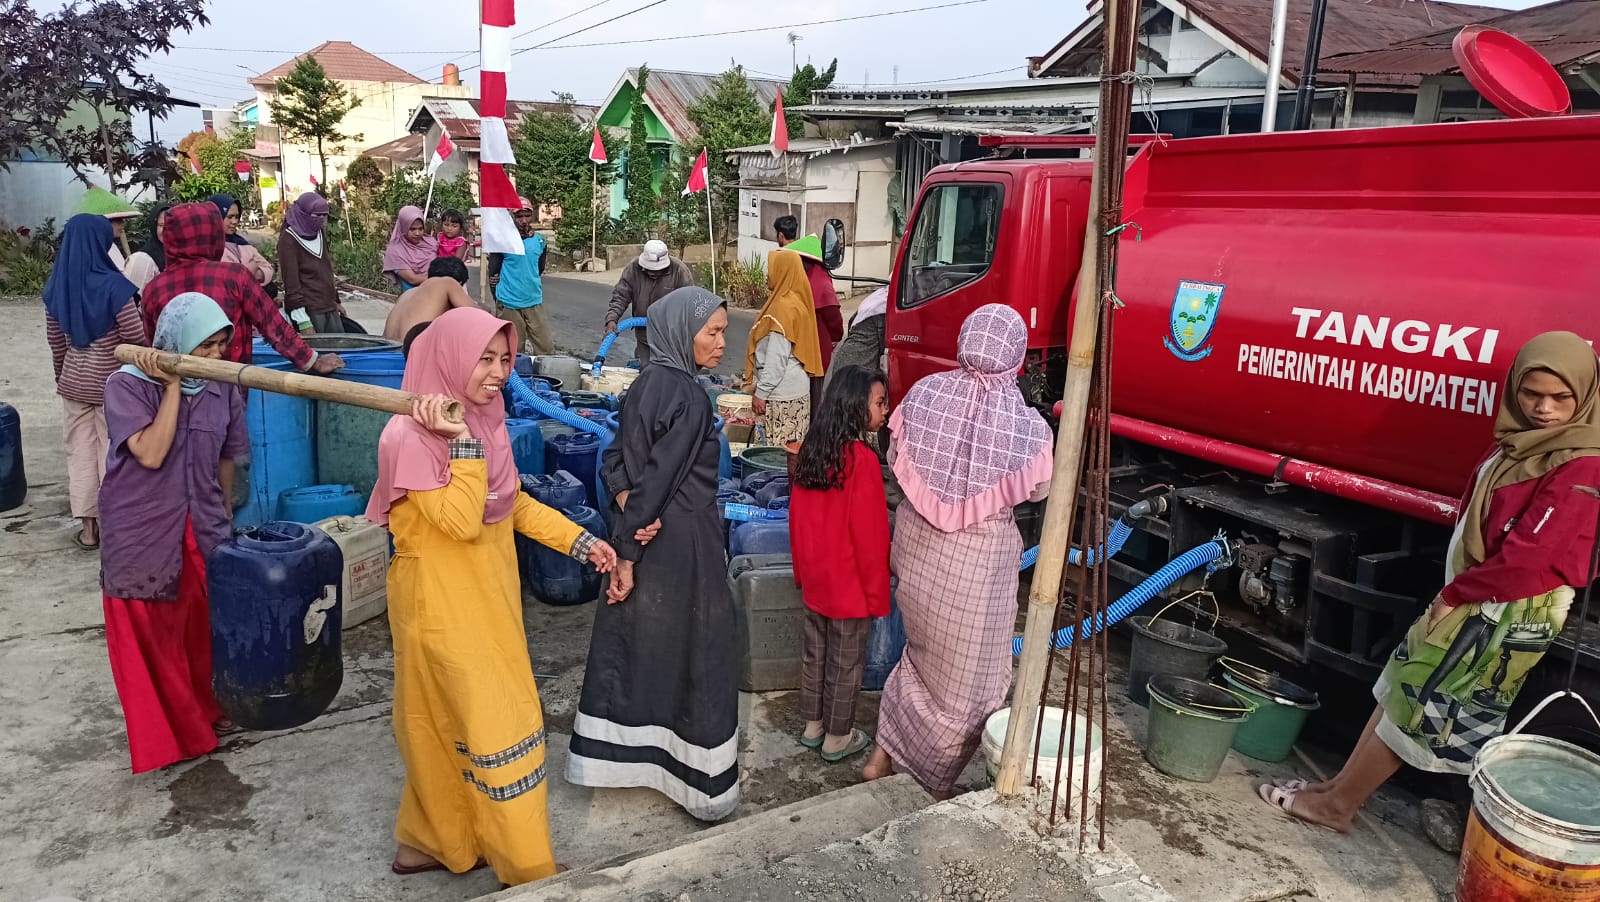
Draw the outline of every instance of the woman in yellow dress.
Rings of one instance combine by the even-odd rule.
[[[402,875],[444,869],[458,874],[489,864],[503,883],[517,885],[556,873],[547,818],[545,730],[524,629],[512,530],[609,572],[617,557],[610,546],[519,490],[500,390],[513,367],[514,327],[477,308],[456,308],[440,316],[414,341],[402,386],[419,397],[410,416],[393,417],[379,441],[379,478],[367,510],[368,517],[391,528],[396,553],[388,575],[389,616],[395,651],[394,728],[406,775],[395,832],[398,847],[391,870]],[[450,423],[444,409],[452,399],[464,406],[464,422]]]

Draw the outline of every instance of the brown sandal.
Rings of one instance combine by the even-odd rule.
[[[437,860],[433,860],[428,863],[416,865],[402,865],[396,861],[391,862],[391,871],[395,874],[405,876],[438,871],[448,871],[447,866]],[[488,866],[488,862],[484,859],[480,858],[468,872],[479,870]]]

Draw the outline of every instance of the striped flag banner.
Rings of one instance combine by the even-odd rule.
[[[524,251],[523,242],[510,214],[521,205],[507,168],[515,163],[505,123],[507,108],[507,76],[511,63],[511,30],[515,23],[515,0],[483,0],[480,55],[480,193],[478,214],[482,224],[482,247],[485,252],[521,255]]]

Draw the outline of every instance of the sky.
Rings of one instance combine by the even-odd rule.
[[[737,61],[751,75],[788,78],[792,59],[824,65],[839,58],[839,85],[1005,80],[1025,77],[1026,57],[1045,53],[1086,16],[1084,0],[813,0],[805,4],[717,0],[518,0],[514,50],[549,41],[552,46],[515,54],[509,83],[512,100],[552,100],[557,92],[573,93],[579,102],[597,104],[603,100],[625,69],[645,62],[655,68],[718,73]],[[150,58],[149,68],[175,95],[209,106],[225,106],[254,95],[246,80],[328,40],[348,40],[426,80],[438,82],[444,63],[454,60],[463,70],[477,62],[477,0],[212,0],[206,5],[211,24],[174,36],[175,50]],[[177,109],[156,130],[170,144],[201,125],[198,110]],[[921,8],[916,12],[828,24],[803,23]],[[1480,4],[1516,9],[1536,5],[1535,0],[1474,0]],[[773,29],[731,36],[681,37],[754,28]],[[43,12],[61,8],[61,0],[34,0],[32,5]],[[469,69],[462,77],[475,84],[476,72]]]

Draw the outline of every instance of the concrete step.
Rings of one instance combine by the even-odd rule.
[[[733,873],[762,870],[777,861],[876,830],[897,819],[932,805],[934,801],[909,776],[899,775],[867,783],[858,784],[706,829],[678,842],[638,851],[596,865],[483,897],[479,900],[534,902],[633,902],[645,899],[674,900],[689,887]]]

